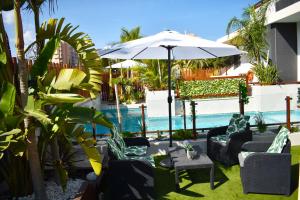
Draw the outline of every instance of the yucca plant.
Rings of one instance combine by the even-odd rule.
[[[254,73],[258,79],[261,84],[265,85],[269,85],[276,84],[279,80],[279,72],[276,66],[272,64],[265,65],[264,63],[258,63],[260,64],[255,64],[253,68],[252,69]]]

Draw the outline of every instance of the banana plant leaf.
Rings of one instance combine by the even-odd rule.
[[[64,192],[65,192],[65,191],[67,184],[68,178],[68,174],[67,170],[66,170],[61,162],[57,161],[55,164],[55,168],[58,173],[59,177],[60,183]]]
[[[19,156],[19,157],[23,156],[25,151],[26,151],[27,144],[25,139],[25,135],[22,135],[12,141],[9,147],[10,151],[12,152],[14,156]]]
[[[1,131],[0,132],[0,159],[2,158],[4,154],[3,152],[7,149],[8,149],[13,139],[13,138],[15,135],[20,133],[22,131],[19,129],[14,129],[7,132]]]
[[[46,104],[59,104],[64,103],[62,104],[69,103],[76,103],[81,102],[85,100],[85,98],[80,95],[76,94],[65,93],[61,94],[49,94],[41,93],[40,91],[39,96]]]
[[[78,69],[62,69],[59,74],[55,82],[52,86],[54,89],[59,90],[69,90],[74,87],[78,87],[82,82],[86,76],[86,74],[82,71]]]
[[[12,115],[14,110],[15,102],[16,91],[15,86],[8,82],[3,82],[0,86],[0,112],[1,112],[5,115]]]
[[[54,37],[59,37],[62,41],[66,42],[75,49],[77,53],[81,63],[87,75],[86,81],[94,88],[90,92],[91,97],[93,98],[97,95],[101,88],[101,78],[100,74],[102,73],[101,64],[101,60],[96,49],[94,44],[88,35],[81,32],[76,32],[77,26],[75,27],[70,24],[64,24],[64,18],[60,19],[61,20],[55,19],[49,19],[48,22],[44,22],[41,26],[38,32],[37,37],[38,39],[27,47],[26,51],[32,47],[36,42],[45,40],[50,39]],[[66,85],[63,84],[59,86],[64,86],[66,90],[70,88],[70,84]]]
[[[49,93],[51,89],[51,84],[55,82],[56,72],[53,70],[49,70],[51,71],[47,71],[47,73],[42,77],[37,80],[39,92],[40,91],[44,93]]]
[[[33,96],[31,94],[28,98],[28,100],[27,104],[24,109],[25,113],[23,113],[27,116],[33,117],[34,118],[40,122],[43,126],[46,126],[52,123],[51,120],[52,119],[49,119],[47,114],[41,109],[42,101],[39,101],[35,100]]]
[[[106,119],[104,115],[100,112],[89,108],[76,106],[71,108],[70,107],[67,117],[67,119],[74,123],[94,123],[99,124],[105,126],[109,128],[112,128],[112,126],[111,122]]]
[[[24,120],[25,116],[21,115],[9,115],[2,119],[5,125],[5,126],[8,130],[13,129],[17,127],[19,127],[20,123]]]
[[[94,145],[94,142],[91,140],[87,140],[87,139],[82,136],[84,135],[78,135],[77,137],[77,141],[80,145],[83,150],[88,158],[91,165],[96,175],[100,175],[102,169],[101,156],[98,150]]]
[[[0,64],[4,64],[3,65],[7,63],[7,60],[5,52],[0,52]],[[1,38],[1,34],[0,36]]]
[[[53,37],[48,41],[43,49],[35,62],[32,67],[31,71],[31,75],[32,77],[43,76],[46,72],[48,68],[48,63],[49,61],[53,56],[55,52],[55,51],[59,46],[61,40],[57,37]]]

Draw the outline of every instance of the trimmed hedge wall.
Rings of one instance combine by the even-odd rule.
[[[222,97],[231,96],[235,94],[237,95],[239,90],[239,83],[245,83],[245,79],[240,78],[236,78],[234,79],[218,79],[206,80],[188,81],[184,81],[179,84],[179,91],[180,97],[184,98],[203,97],[218,97],[218,96]]]

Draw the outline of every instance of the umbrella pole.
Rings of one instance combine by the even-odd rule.
[[[171,105],[172,103],[171,86],[171,51],[172,47],[168,46],[167,45],[168,55],[168,98],[169,114],[169,146],[172,147],[172,109]]]

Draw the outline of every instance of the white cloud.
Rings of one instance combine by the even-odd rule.
[[[31,30],[26,30],[24,33],[24,40],[25,46],[27,46],[33,42],[35,41],[35,32]]]
[[[14,24],[14,12],[12,11],[6,11],[8,12],[3,12],[3,20],[5,24],[9,25]]]

